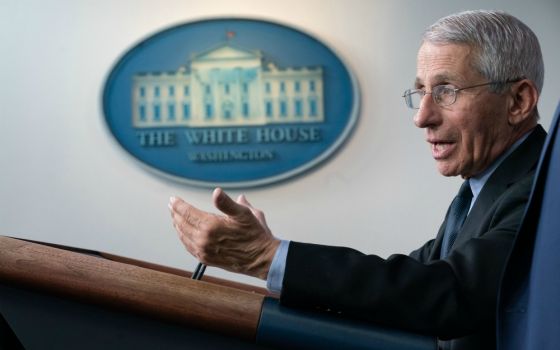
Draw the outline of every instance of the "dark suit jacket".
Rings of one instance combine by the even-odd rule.
[[[500,291],[498,318],[498,344],[500,349],[514,350],[519,349],[535,350],[560,349],[560,137],[560,104],[557,109],[541,159],[527,210],[505,270]]]
[[[524,142],[504,160],[487,181],[469,214],[449,256],[442,261],[439,255],[445,221],[436,238],[409,255],[393,255],[386,260],[374,255],[366,255],[349,248],[323,246],[291,242],[289,248],[281,298],[281,302],[286,305],[327,310],[389,326],[411,331],[435,335],[443,339],[458,338],[441,344],[443,348],[458,349],[495,349],[495,320],[496,298],[500,276],[520,223],[528,199],[535,170],[546,134],[542,127],[538,126]]]

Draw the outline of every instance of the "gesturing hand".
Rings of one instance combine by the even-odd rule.
[[[252,207],[243,195],[239,196],[236,203],[221,189],[217,187],[213,193],[214,206],[226,215],[217,215],[200,210],[179,198],[171,197],[169,205],[173,221],[173,225],[186,249],[201,262],[211,266],[219,267],[227,270],[260,278],[266,279],[273,258],[280,241],[273,236],[266,223],[265,217],[263,212]]]

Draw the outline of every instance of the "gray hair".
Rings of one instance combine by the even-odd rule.
[[[490,81],[506,81],[518,78],[526,78],[534,82],[540,95],[542,89],[544,77],[544,64],[538,39],[532,30],[517,18],[504,12],[498,11],[477,10],[458,13],[442,18],[428,28],[423,35],[423,41],[435,44],[466,44],[475,50],[475,59],[472,67]],[[495,92],[501,92],[504,85],[492,87]]]

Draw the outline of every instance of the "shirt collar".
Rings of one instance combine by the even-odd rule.
[[[481,173],[469,179],[471,189],[473,196],[471,203],[471,209],[474,204],[477,198],[485,184],[489,178],[500,164],[514,151],[518,148],[521,143],[523,143],[532,132],[532,131],[527,132],[499,157],[485,170]]]

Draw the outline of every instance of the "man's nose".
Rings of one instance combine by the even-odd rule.
[[[431,94],[425,94],[422,99],[420,105],[419,109],[414,117],[414,122],[417,127],[422,128],[432,127],[437,125],[441,122],[440,109],[438,105],[434,102]]]

